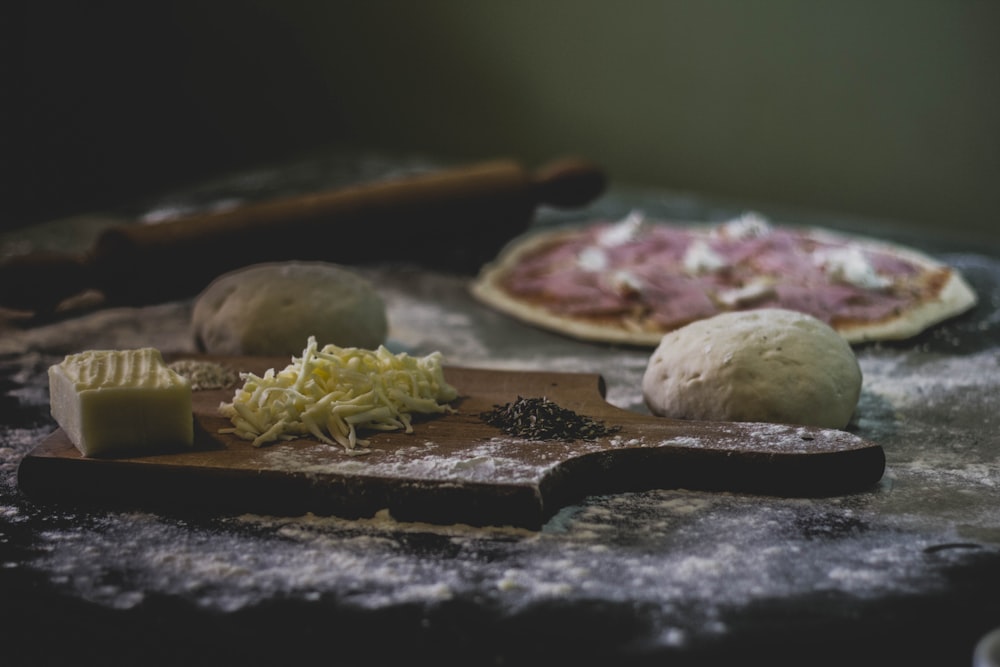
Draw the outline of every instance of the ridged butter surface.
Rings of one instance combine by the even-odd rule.
[[[133,350],[98,350],[69,355],[59,364],[49,368],[51,414],[84,456],[102,456],[125,455],[193,445],[193,418],[191,406],[191,389],[189,381],[167,367],[159,351],[151,347]]]

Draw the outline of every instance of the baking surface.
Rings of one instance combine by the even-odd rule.
[[[190,301],[91,312],[66,320],[7,328],[0,339],[3,426],[0,435],[0,580],[5,599],[0,627],[18,632],[57,623],[72,643],[65,651],[104,650],[123,663],[152,646],[169,647],[166,662],[206,663],[222,658],[260,664],[268,658],[306,656],[319,646],[349,662],[425,654],[449,662],[500,664],[613,655],[619,664],[676,660],[678,664],[711,664],[721,656],[762,656],[777,664],[901,664],[968,664],[975,640],[1000,624],[1000,366],[1000,257],[981,248],[960,248],[835,216],[809,221],[899,238],[958,267],[981,296],[978,308],[911,341],[856,348],[864,375],[861,401],[849,431],[884,447],[886,474],[873,490],[825,498],[784,498],[743,493],[669,489],[590,496],[561,510],[538,531],[396,522],[382,512],[368,519],[250,514],[220,517],[162,512],[71,509],[38,506],[17,492],[16,467],[22,458],[53,430],[44,372],[67,353],[87,348],[157,346],[166,353],[190,351]],[[449,364],[499,369],[583,372],[603,375],[610,404],[643,414],[640,381],[650,351],[588,344],[525,327],[476,303],[467,293],[468,277],[398,266],[368,266],[358,269],[376,284],[389,306],[391,348],[420,354],[440,349]],[[613,191],[580,216],[622,216],[634,207],[682,219],[716,220],[740,210],[665,193]],[[25,661],[40,644],[25,642],[4,649]],[[263,632],[283,638],[282,648],[262,647],[257,639]],[[539,224],[569,222],[572,216],[545,212]],[[159,624],[167,624],[184,642],[164,641]],[[116,649],[105,640],[111,622],[121,632]],[[239,195],[237,181],[211,196]]]

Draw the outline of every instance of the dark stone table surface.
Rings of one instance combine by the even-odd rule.
[[[343,664],[382,664],[402,660],[471,664],[658,664],[709,665],[755,660],[761,664],[970,665],[975,642],[1000,624],[1000,258],[995,246],[930,236],[893,223],[757,206],[776,222],[818,224],[904,242],[959,267],[980,296],[978,307],[909,341],[856,347],[864,375],[863,395],[849,430],[884,446],[887,472],[877,488],[843,497],[801,499],[666,489],[589,498],[562,511],[540,531],[397,523],[385,516],[355,521],[324,517],[198,516],[37,505],[18,492],[18,461],[56,426],[48,411],[47,367],[72,351],[152,345],[170,354],[191,352],[191,300],[125,308],[101,308],[43,320],[6,315],[0,329],[0,656],[3,665],[77,664],[267,664],[301,659]],[[650,351],[579,342],[525,326],[479,305],[467,293],[468,276],[409,264],[356,266],[377,286],[388,305],[391,348],[421,353],[440,350],[449,363],[496,368],[596,372],[605,376],[610,403],[643,412],[639,381]],[[0,235],[0,254],[87,247],[99,229],[115,220],[160,217],[224,203],[305,191],[421,167],[421,160],[318,158],[243,173],[110,212],[40,225]],[[741,212],[746,204],[613,185],[607,194],[582,211],[540,210],[536,226],[622,217],[634,208],[668,220],[719,221]]]

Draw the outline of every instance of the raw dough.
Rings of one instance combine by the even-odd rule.
[[[289,355],[300,354],[309,336],[315,336],[319,344],[374,349],[385,342],[388,328],[385,304],[372,285],[362,277],[337,265],[320,262],[281,262],[259,264],[225,274],[213,281],[196,299],[193,312],[193,332],[197,346],[209,354],[242,355]]]
[[[763,309],[727,313],[692,323],[665,335],[649,360],[642,382],[643,396],[653,414],[672,418],[702,420],[777,422],[841,429],[848,424],[859,399],[863,375],[849,343],[828,325],[808,315],[781,309]]]

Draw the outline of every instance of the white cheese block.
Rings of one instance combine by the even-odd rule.
[[[138,454],[192,446],[193,439],[192,389],[188,380],[166,366],[159,351],[151,347],[133,350],[90,351],[69,355],[60,364],[49,367],[51,414],[83,456],[92,457]]]

